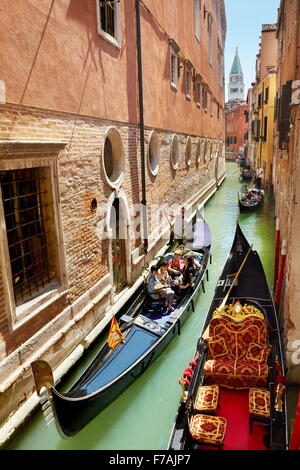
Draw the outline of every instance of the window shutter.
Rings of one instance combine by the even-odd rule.
[[[276,92],[276,97],[274,99],[274,121],[277,121],[278,117],[278,103],[279,105],[278,100],[279,102],[278,96],[278,92]]]
[[[269,96],[269,88],[268,86],[265,90],[265,104],[269,103],[268,102]]]
[[[257,120],[257,124],[256,135],[257,142],[259,140],[260,136],[260,128],[261,120]]]
[[[283,144],[289,141],[288,136],[290,124],[290,109],[292,85],[292,81],[288,81],[282,88],[282,93],[280,107],[280,112],[279,135],[279,149],[286,149],[286,144]]]
[[[268,116],[264,117],[264,132],[263,139],[266,143],[267,137],[267,133],[268,121],[268,117],[266,117]]]

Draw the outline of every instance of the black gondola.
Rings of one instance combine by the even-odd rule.
[[[238,197],[240,212],[253,211],[254,211],[263,205],[264,197],[264,191],[256,188],[250,188],[252,189],[244,190],[239,192]]]
[[[169,450],[189,451],[211,446],[227,450],[286,450],[288,445],[284,366],[278,321],[270,291],[259,256],[250,246],[238,225],[230,253],[216,287],[213,299],[200,337],[198,341],[195,355],[190,367],[181,379],[183,390],[180,403],[168,446]],[[256,349],[256,354],[250,353]],[[265,354],[259,355],[263,350]]]
[[[246,168],[241,170],[240,177],[243,179],[241,180],[247,181],[251,181],[252,179],[252,175],[251,170],[250,170]]]
[[[194,309],[194,301],[199,292],[202,284],[204,290],[203,280],[210,258],[210,250],[211,240],[209,227],[204,221],[198,209],[193,222],[193,239],[185,243],[185,247],[194,252],[200,260],[201,268],[197,272],[193,281],[193,285],[186,289],[184,294],[178,294],[177,304],[174,311],[166,313],[159,302],[151,300],[144,284],[129,302],[129,306],[124,308],[120,320],[120,328],[125,338],[124,342],[119,344],[115,349],[110,349],[106,343],[86,370],[64,396],[55,389],[51,367],[44,361],[37,361],[32,364],[36,387],[43,409],[48,420],[54,419],[59,433],[64,437],[73,436],[93,419],[111,402],[137,378],[141,376],[176,334],[180,334],[180,329],[189,312]]]

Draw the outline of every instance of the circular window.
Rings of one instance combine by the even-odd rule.
[[[189,137],[188,136],[185,148],[185,155],[186,165],[189,166],[190,166],[191,162],[191,148],[192,150],[191,138]]]
[[[158,136],[156,132],[152,131],[149,142],[148,159],[149,166],[150,170],[153,175],[157,175],[158,170],[159,166],[160,156],[160,141]]]
[[[201,144],[200,137],[197,142],[196,153],[196,163],[199,164],[201,159]]]
[[[179,144],[178,140],[177,135],[174,135],[172,140],[171,147],[171,159],[172,167],[175,169],[179,168],[178,167],[179,160],[180,156],[179,148]]]
[[[122,140],[119,131],[115,128],[109,128],[106,132],[104,137],[103,154],[103,163],[105,176],[108,183],[111,187],[116,188],[122,184],[124,176],[125,159],[124,154],[124,150]]]

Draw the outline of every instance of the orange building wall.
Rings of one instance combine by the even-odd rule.
[[[193,65],[196,73],[200,73],[204,82],[208,84],[216,100],[224,107],[224,88],[219,87],[218,73],[217,37],[222,45],[221,35],[218,31],[218,23],[215,17],[213,23],[213,41],[214,49],[212,67],[209,62],[208,49],[207,12],[204,19],[202,4],[201,13],[200,43],[194,35],[194,3],[189,0],[172,0],[172,9],[168,7],[168,2],[158,2],[154,0],[148,0],[144,2],[149,7],[163,29],[159,27],[148,12],[142,9],[142,17],[143,63],[145,106],[145,123],[150,126],[159,123],[162,128],[192,133],[205,136],[212,134],[219,138],[223,138],[223,122],[222,109],[220,113],[220,124],[212,128],[213,121],[210,116],[210,112],[205,113],[202,106],[198,109],[194,99],[190,101],[185,98],[184,67],[181,68],[177,92],[170,88],[170,71],[168,37],[173,38],[180,46],[180,56],[189,60]],[[208,1],[205,6],[206,10],[213,13],[215,1]],[[176,120],[168,110],[176,104]],[[166,99],[166,105],[161,107],[161,99]],[[163,81],[153,79],[159,77],[163,77]],[[149,55],[149,44],[153,46]],[[183,12],[179,17],[176,10]],[[217,110],[215,104],[214,111],[215,117]],[[146,82],[150,86],[145,86]]]
[[[136,102],[136,56],[134,18],[132,11],[134,4],[133,0],[122,2],[121,25],[123,49],[118,49],[103,39],[97,32],[96,5],[95,0],[32,0],[28,1],[20,0],[2,0],[0,8],[0,20],[2,61],[0,79],[6,82],[7,102],[85,115],[136,123],[137,119]],[[133,47],[123,47],[129,40]]]
[[[7,102],[131,123],[138,123],[138,118],[135,19],[135,0],[121,1],[121,30],[122,34],[121,49],[116,48],[103,39],[97,32],[95,0],[29,0],[24,10],[24,0],[1,0],[0,19],[2,59],[0,77],[6,84]],[[205,136],[210,135],[212,130],[215,137],[222,138],[222,121],[213,129],[210,113],[196,107],[195,100],[187,101],[185,95],[184,68],[181,68],[177,93],[170,88],[169,37],[173,38],[181,47],[180,55],[190,60],[196,72],[202,75],[221,107],[224,103],[224,90],[218,86],[218,82],[215,78],[218,74],[217,37],[221,40],[217,20],[213,20],[213,35],[214,53],[213,68],[209,63],[208,52],[207,12],[205,18],[201,7],[201,41],[197,40],[194,34],[194,6],[190,0],[172,0],[172,10],[165,1],[145,0],[144,4],[152,10],[152,16],[141,3],[141,25],[145,116],[145,125]],[[214,13],[214,1],[206,2],[205,9]],[[176,103],[176,120],[168,109]]]
[[[237,108],[233,108],[232,110],[228,110],[225,112],[226,128],[225,134],[226,136],[226,148],[234,152],[239,152],[241,146],[243,148],[244,140],[244,136],[248,126],[244,112],[248,110],[248,106],[242,106]],[[236,144],[233,143],[229,145],[227,139],[231,137],[233,142],[234,137],[238,138]]]
[[[275,67],[277,62],[277,49],[276,30],[274,31],[262,31],[261,50],[260,52],[261,62],[259,81],[260,82],[267,76],[269,72],[268,68]]]

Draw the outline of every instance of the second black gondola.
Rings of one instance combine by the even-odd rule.
[[[180,380],[183,388],[181,400],[169,442],[169,450],[190,451],[195,449],[220,448],[226,450],[286,450],[288,446],[284,364],[279,327],[275,309],[270,291],[258,253],[251,248],[238,225],[233,244],[222,273],[217,284],[212,302],[193,359]]]
[[[263,205],[264,197],[264,191],[256,188],[251,188],[251,189],[240,191],[238,195],[238,199],[240,212],[249,212],[254,211],[261,207]]]

